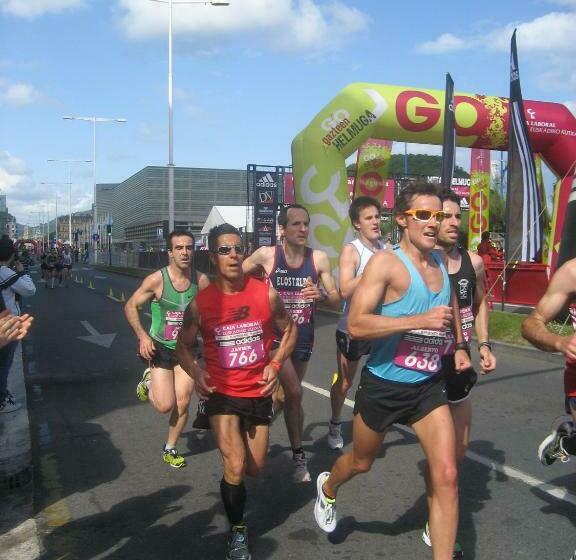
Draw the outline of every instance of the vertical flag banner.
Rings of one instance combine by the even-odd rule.
[[[468,249],[475,252],[481,240],[481,235],[483,231],[489,231],[490,174],[491,166],[491,157],[490,150],[474,148],[471,151],[471,167],[470,196]]]
[[[446,81],[444,113],[443,146],[442,144],[442,164],[441,183],[444,188],[451,188],[455,162],[456,135],[455,124],[454,83],[449,73],[446,76]]]
[[[354,198],[358,196],[370,196],[380,201],[384,208],[393,207],[393,199],[394,195],[392,193],[392,203],[390,206],[390,198],[388,194],[389,189],[387,183],[392,146],[392,141],[371,138],[358,148],[356,175],[354,194]]]
[[[541,205],[537,184],[535,168],[522,97],[516,43],[516,29],[511,39],[509,116],[508,131],[508,156],[506,226],[506,258],[508,262],[521,261],[541,262],[542,236]]]

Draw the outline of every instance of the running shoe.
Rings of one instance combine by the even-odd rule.
[[[341,433],[341,423],[334,423],[330,420],[329,425],[328,439],[327,439],[329,447],[333,450],[342,449],[344,444],[343,439]]]
[[[170,466],[177,469],[181,468],[186,466],[186,461],[183,456],[179,454],[176,448],[169,449],[163,448],[163,460]]]
[[[141,380],[137,385],[136,394],[138,399],[143,402],[147,401],[148,399],[149,388],[148,383],[150,379],[150,369],[146,368],[143,373]]]
[[[330,475],[330,472],[322,472],[317,479],[317,496],[314,508],[314,513],[315,519],[318,525],[324,532],[331,533],[336,529],[337,521],[337,515],[335,503],[335,499],[331,499],[326,496],[323,490],[323,485]]]
[[[571,435],[574,428],[573,423],[562,417],[558,422],[556,427],[552,431],[541,443],[538,449],[538,458],[543,465],[548,466],[552,464],[558,459],[564,463],[570,461],[570,456],[565,450],[562,443],[563,438]]]
[[[428,523],[427,522],[425,528],[422,534],[422,540],[428,547],[432,546]],[[454,545],[454,549],[452,559],[459,559],[464,557],[464,553],[460,544],[456,542]]]
[[[304,452],[300,453],[293,453],[293,462],[294,466],[293,477],[293,481],[297,483],[310,482],[311,478],[310,474],[307,468],[307,460]]]
[[[575,551],[571,557],[570,560],[576,560],[576,549]]]
[[[14,412],[22,408],[22,404],[15,401],[12,395],[9,392],[4,399],[4,400],[0,402],[0,413],[9,413]]]
[[[248,548],[248,540],[247,527],[244,525],[237,525],[232,527],[227,546],[226,560],[251,560],[251,555]]]

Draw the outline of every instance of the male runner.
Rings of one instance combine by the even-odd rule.
[[[491,350],[489,339],[489,310],[484,291],[484,263],[482,257],[458,245],[461,221],[460,199],[450,188],[439,192],[443,205],[444,219],[440,222],[437,244],[445,253],[448,272],[452,288],[457,297],[464,340],[470,345],[473,327],[477,336],[481,373],[488,374],[496,368],[496,359]],[[442,358],[442,371],[445,380],[447,397],[454,424],[456,439],[456,459],[459,464],[464,458],[469,445],[472,415],[470,393],[477,380],[477,374],[473,367],[459,373],[455,369],[454,348],[450,348]],[[427,524],[422,536],[425,543],[431,547],[429,528]],[[456,542],[453,558],[463,558],[463,552],[460,545]]]
[[[573,327],[576,329],[576,257],[568,261],[555,272],[544,295],[538,303],[533,311],[524,321],[522,325],[522,336],[539,349],[549,352],[562,352],[566,358],[566,366],[564,374],[565,404],[565,411],[572,418],[561,418],[552,431],[542,442],[538,449],[538,456],[543,465],[549,466],[558,459],[563,462],[569,461],[571,455],[576,455],[576,334],[562,335],[554,333],[547,329],[546,325],[551,321],[568,305]]]
[[[46,269],[47,276],[46,277],[46,282],[45,286],[48,287],[48,283],[50,283],[51,288],[54,288],[55,283],[55,279],[57,272],[57,267],[58,257],[56,249],[52,248],[48,254],[46,261],[47,268]]]
[[[314,511],[317,524],[326,532],[333,532],[337,523],[335,504],[338,488],[357,474],[369,471],[389,428],[396,422],[411,425],[420,441],[429,465],[431,502],[430,523],[434,560],[447,560],[452,558],[458,520],[458,497],[454,426],[448,407],[441,368],[441,358],[447,343],[446,331],[453,325],[457,336],[456,367],[458,371],[471,367],[461,331],[452,314],[450,281],[441,256],[435,249],[439,222],[443,219],[442,204],[433,185],[426,183],[412,183],[399,193],[395,206],[396,221],[402,232],[401,244],[392,251],[377,252],[371,259],[353,296],[348,323],[349,335],[353,338],[372,340],[371,353],[362,374],[355,400],[352,451],[339,457],[330,472],[321,473],[317,480],[318,495]]]
[[[332,416],[329,423],[328,444],[331,449],[341,449],[344,443],[341,433],[341,412],[345,399],[354,379],[360,358],[369,353],[370,345],[369,341],[353,340],[349,338],[347,329],[349,308],[352,295],[360,280],[365,267],[369,260],[375,252],[382,250],[385,246],[381,239],[380,223],[381,205],[376,199],[364,195],[355,199],[350,206],[349,211],[350,222],[356,231],[357,238],[343,247],[339,262],[339,286],[340,296],[345,300],[343,313],[336,326],[337,363],[338,367],[337,377],[332,384],[330,394]]]
[[[185,312],[184,323],[178,338],[177,355],[184,369],[194,378],[199,396],[205,400],[205,411],[222,457],[224,472],[220,485],[221,495],[231,528],[226,557],[229,560],[250,560],[244,514],[246,491],[243,480],[245,475],[256,476],[264,466],[268,448],[269,425],[272,417],[272,393],[276,388],[282,363],[292,352],[297,337],[296,328],[276,291],[260,279],[244,276],[242,268],[244,250],[238,230],[229,224],[222,224],[209,231],[208,240],[211,260],[216,269],[216,280],[195,298]],[[206,370],[200,368],[195,358],[193,350],[198,332],[202,332]],[[282,334],[277,350],[273,353],[274,329]]]
[[[60,281],[64,280],[65,287],[69,287],[69,280],[71,272],[72,266],[72,254],[69,246],[65,246],[63,250],[62,255],[62,264],[63,268],[61,274],[61,279]]]
[[[243,262],[243,272],[250,274],[261,268],[282,299],[298,328],[298,338],[294,352],[284,364],[280,380],[284,395],[284,415],[293,455],[294,471],[293,477],[295,482],[307,482],[311,480],[307,467],[307,461],[302,445],[302,440],[304,416],[302,406],[303,391],[301,386],[313,348],[314,338],[314,318],[316,302],[326,300],[334,309],[339,307],[339,295],[334,282],[328,257],[324,251],[314,250],[306,245],[309,232],[309,214],[304,206],[293,204],[282,209],[278,216],[278,222],[283,240],[280,246],[259,248]],[[318,288],[318,280],[322,283],[326,295]]]
[[[179,468],[186,466],[186,461],[177,451],[176,444],[188,419],[188,410],[193,388],[193,381],[180,366],[175,355],[176,339],[181,326],[185,309],[198,291],[208,286],[209,280],[204,274],[193,271],[194,236],[190,232],[177,230],[169,234],[168,242],[169,265],[147,276],[125,305],[125,314],[139,341],[139,355],[149,364],[135,390],[140,401],[149,400],[154,408],[161,414],[170,413],[168,436],[163,452],[163,460],[172,467]],[[151,301],[152,322],[149,333],[144,330],[139,317],[138,308]]]

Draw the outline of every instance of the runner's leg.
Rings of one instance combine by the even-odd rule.
[[[464,458],[469,445],[472,421],[472,406],[471,399],[469,398],[459,403],[450,403],[449,406],[453,419],[456,439],[456,459],[459,464]]]
[[[458,521],[458,501],[457,470],[455,446],[456,445],[453,421],[448,406],[444,405],[437,408],[412,425],[419,439],[427,459],[429,468],[429,475],[427,479],[427,491],[430,497],[429,521],[434,560],[445,560],[452,559]]]
[[[187,422],[189,414],[189,406],[194,386],[192,378],[179,366],[175,366],[173,372],[174,384],[174,388],[176,404],[173,408],[170,416],[167,442],[166,447],[171,448],[175,447],[180,436]]]
[[[151,367],[150,372],[149,399],[156,411],[162,414],[168,414],[173,410],[176,404],[175,386],[174,379],[174,370],[155,367]]]
[[[246,474],[250,476],[257,476],[262,470],[265,464],[268,452],[269,432],[269,425],[257,425],[251,427],[248,431],[243,433],[243,437],[246,449]]]
[[[302,449],[302,428],[303,424],[302,411],[302,392],[301,382],[292,359],[288,358],[284,363],[279,377],[283,392],[284,398],[283,406],[286,426],[290,442],[292,449]]]

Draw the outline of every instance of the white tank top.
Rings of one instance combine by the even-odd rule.
[[[368,262],[375,252],[364,245],[358,238],[349,243],[355,247],[360,257],[360,261],[359,266],[355,273],[355,277],[361,276]],[[350,298],[348,298],[344,303],[342,314],[336,326],[337,330],[347,333],[348,317]],[[378,243],[381,250],[385,248],[385,242],[379,239]]]

